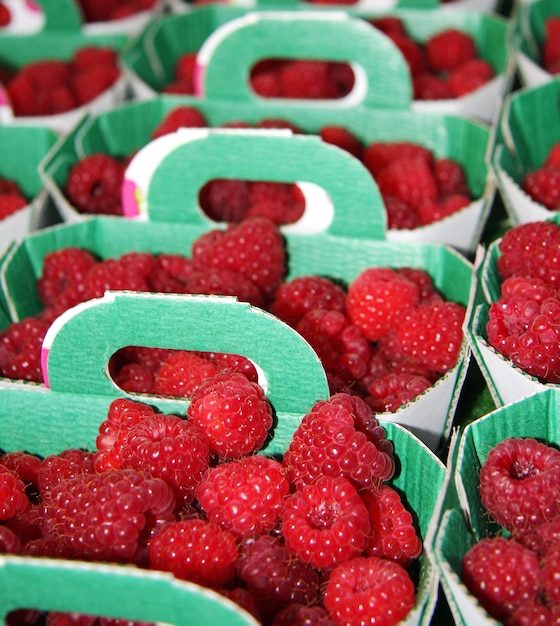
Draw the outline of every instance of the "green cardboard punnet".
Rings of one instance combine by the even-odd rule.
[[[459,503],[445,510],[435,541],[435,554],[441,577],[441,582],[457,623],[462,626],[494,625],[498,623],[491,618],[461,582],[461,562],[468,549],[479,539],[499,533],[501,529],[488,516],[480,500],[478,485],[478,477],[481,467],[493,446],[508,437],[532,438],[555,445],[560,443],[558,412],[559,395],[557,389],[549,389],[498,409],[466,426],[461,436],[458,451],[452,468],[453,478],[452,487],[458,495]]]

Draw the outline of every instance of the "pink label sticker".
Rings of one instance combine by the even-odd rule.
[[[41,354],[40,359],[43,376],[43,381],[46,386],[50,387],[49,383],[48,374],[48,364],[49,348],[41,347]]]
[[[124,216],[130,218],[138,216],[140,212],[137,197],[137,187],[134,181],[126,179],[123,182],[121,192],[121,199]]]
[[[204,80],[205,66],[198,61],[195,62],[193,82],[194,80],[194,92],[195,96],[204,96]]]

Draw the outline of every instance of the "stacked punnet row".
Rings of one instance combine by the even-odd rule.
[[[409,1],[203,3],[176,1],[5,0],[0,5],[0,584],[0,615],[8,626],[199,624],[323,625],[554,624],[558,618],[558,505],[555,388],[560,380],[558,176],[560,168],[556,83],[559,12],[553,2]],[[488,595],[486,578],[514,569],[523,579],[500,581]]]

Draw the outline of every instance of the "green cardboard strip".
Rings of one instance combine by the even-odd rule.
[[[557,389],[550,389],[545,392],[533,395],[498,409],[466,426],[461,437],[457,458],[453,468],[456,486],[461,499],[461,506],[450,508],[444,516],[436,540],[435,552],[443,586],[451,606],[461,619],[456,623],[471,626],[482,624],[497,624],[483,609],[462,583],[460,577],[462,559],[474,542],[486,536],[494,536],[500,529],[491,521],[480,500],[478,485],[478,474],[492,447],[507,437],[533,438],[553,444],[560,444],[560,433],[558,415],[559,393]]]
[[[289,131],[251,130],[190,129],[184,128],[149,143],[134,156],[125,173],[122,191],[122,202],[125,216],[158,221],[184,222],[209,227],[215,224],[198,207],[198,195],[205,183],[214,179],[224,178],[281,182],[298,182],[303,191],[311,184],[313,193],[308,193],[304,218],[298,224],[302,233],[328,232],[334,236],[352,236],[357,238],[384,239],[386,215],[379,191],[371,175],[364,165],[345,151],[321,141],[318,137],[307,135],[292,135]],[[179,206],[179,198],[184,207]]]
[[[15,0],[5,0],[5,4],[10,12],[10,23],[0,28],[0,35],[5,36],[16,36],[36,34],[52,31],[60,31],[64,32],[73,31],[78,32],[82,21],[82,16],[77,3],[72,0],[33,0],[29,1]]]
[[[232,21],[213,32],[206,40],[198,52],[195,70],[195,95],[209,98],[250,101],[260,99],[253,92],[247,79],[251,69],[258,61],[269,58],[314,59],[351,63],[355,74],[355,87],[348,96],[338,101],[329,101],[328,106],[364,106],[370,108],[409,108],[411,98],[411,80],[409,68],[402,54],[389,38],[363,20],[350,16],[348,12],[314,12],[273,11],[260,13],[250,13]],[[318,103],[314,101],[307,106],[317,107]]]

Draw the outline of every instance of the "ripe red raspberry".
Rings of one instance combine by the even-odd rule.
[[[469,195],[469,190],[466,178],[465,170],[457,160],[449,158],[437,158],[434,162],[434,174],[438,188],[439,196],[448,196],[456,194]]]
[[[196,488],[195,495],[209,520],[217,523],[237,536],[255,536],[273,530],[276,526],[284,509],[285,500],[289,492],[289,485],[284,467],[277,461],[258,454],[221,464],[208,470]]]
[[[336,86],[330,78],[329,72],[330,68],[329,63],[325,61],[305,60],[288,60],[280,67],[279,78],[281,93],[281,97],[293,99],[331,99],[338,98],[346,94],[339,94]]]
[[[318,598],[320,582],[319,572],[290,553],[278,538],[263,534],[254,539],[247,540],[241,544],[240,554],[236,567],[237,576],[242,580],[251,594],[263,619],[267,624],[283,608],[294,603],[307,606],[315,604]]]
[[[381,16],[383,17],[369,18],[366,20],[373,26],[385,34],[390,34],[399,33],[405,35],[406,33],[406,28],[404,23],[401,18],[394,16]]]
[[[461,97],[472,92],[481,87],[491,80],[494,75],[494,69],[488,62],[482,59],[476,58],[467,61],[461,64],[450,73],[447,78],[447,83],[454,97]]]
[[[171,489],[163,480],[150,477],[145,473],[132,470],[119,470],[95,474],[86,474],[62,481],[52,489],[44,504],[44,529],[48,536],[53,536],[60,540],[69,554],[81,559],[126,562],[133,562],[145,540],[154,529],[171,518],[175,503]]]
[[[513,275],[529,277],[538,277],[555,286],[560,285],[560,226],[553,222],[540,221],[522,224],[509,229],[503,236],[498,245],[501,255],[497,260],[497,268],[502,280]]]
[[[250,182],[236,179],[213,179],[204,185],[199,194],[199,199],[200,205],[205,214],[216,222],[241,222],[246,216],[249,206],[249,200]]]
[[[379,624],[385,626],[393,626],[405,618],[415,605],[416,599],[414,584],[406,570],[398,564],[375,556],[369,557],[357,557],[339,565],[331,572],[324,595],[324,604],[336,626],[358,626],[362,624]]]
[[[282,531],[287,549],[303,561],[319,569],[330,569],[341,563],[359,555],[365,547],[370,528],[368,512],[364,502],[351,482],[344,477],[323,475],[318,477],[312,484],[303,485],[287,498],[282,519]]]
[[[194,271],[193,260],[178,254],[158,254],[155,259],[155,265],[148,278],[151,291],[166,293],[185,293],[187,283]]]
[[[309,606],[297,603],[292,603],[277,613],[270,626],[335,626],[328,613],[325,609],[318,605]]]
[[[5,453],[0,456],[0,464],[5,466],[17,474],[21,480],[28,485],[37,486],[37,474],[42,462],[40,457],[26,452],[18,451]]]
[[[70,80],[70,85],[77,102],[78,106],[87,104],[111,88],[120,76],[120,72],[117,66],[104,64],[96,64],[88,67],[73,74]]]
[[[111,65],[116,66],[118,62],[118,55],[116,51],[110,48],[104,48],[94,45],[86,45],[77,50],[76,51],[71,61],[71,67],[73,71],[80,71],[85,70],[94,65]]]
[[[239,272],[258,286],[265,297],[272,297],[286,274],[286,253],[283,239],[278,227],[266,218],[250,218],[236,225],[231,225],[224,231],[214,230],[199,237],[192,245],[192,258],[198,269],[217,268],[226,269]]]
[[[413,400],[431,386],[431,381],[424,376],[407,372],[391,372],[383,376],[375,379],[368,387],[369,395],[366,400],[368,405],[377,413],[386,412],[395,412],[402,406]]]
[[[101,153],[94,153],[83,158],[70,168],[64,191],[71,204],[81,213],[118,215],[122,213],[121,198],[121,189],[124,171],[121,163],[116,159]]]
[[[462,559],[462,580],[471,593],[476,597],[493,618],[500,620],[505,619],[521,603],[535,599],[539,588],[539,565],[537,555],[513,540],[500,537],[482,539],[472,546]]]
[[[284,183],[253,182],[250,187],[249,200],[249,206],[245,215],[246,219],[257,217],[266,217],[278,226],[295,223],[301,218],[305,210],[305,197],[297,185]]]
[[[10,23],[12,18],[10,10],[3,1],[1,4],[0,2],[0,26],[6,26]]]
[[[407,63],[411,76],[414,76],[426,70],[426,55],[422,46],[406,34],[390,32],[391,33],[386,33],[401,53]]]
[[[199,270],[193,272],[184,290],[184,293],[214,295],[235,296],[239,301],[248,302],[254,306],[261,308],[264,306],[263,298],[260,290],[252,281],[238,272],[225,269],[215,269]]]
[[[22,547],[21,542],[17,534],[15,533],[6,526],[0,524],[0,554],[20,554]]]
[[[544,41],[542,42],[541,59],[542,65],[545,70],[552,74],[558,74],[560,67],[560,47],[559,43],[560,29],[560,16],[556,15],[550,15],[545,19],[544,28],[545,26]]]
[[[290,481],[297,485],[311,484],[322,475],[345,477],[359,488],[377,486],[383,481],[390,479],[394,471],[393,445],[385,437],[385,431],[373,416],[371,410],[360,398],[344,394],[336,394],[328,400],[317,402],[308,414],[304,416],[293,437],[282,461],[288,470]]]
[[[465,308],[461,305],[450,301],[422,304],[406,314],[400,321],[397,331],[397,337],[405,356],[419,363],[428,367],[435,372],[444,373],[456,365],[463,340],[463,331],[462,326],[465,314]]]
[[[560,543],[557,543],[548,550],[545,554],[541,566],[541,579],[544,590],[547,605],[560,607],[560,585],[557,583],[560,576]]]
[[[61,295],[67,290],[74,289],[76,293],[83,292],[83,283],[88,272],[97,264],[97,260],[89,251],[76,247],[66,247],[46,254],[43,260],[42,273],[37,282],[38,293],[42,303],[47,307],[56,305]]]
[[[425,51],[427,60],[431,68],[436,72],[447,72],[451,71],[461,64],[477,56],[476,44],[472,36],[455,28],[451,28],[439,32],[429,37],[425,44]]]
[[[414,207],[425,201],[435,201],[438,197],[438,189],[432,168],[422,160],[402,158],[393,162],[379,172],[375,177],[380,192],[383,197],[395,197]]]
[[[0,465],[0,520],[6,520],[21,514],[30,506],[30,502],[26,494],[24,482],[19,478],[17,474],[4,465]]]
[[[206,127],[209,125],[204,115],[195,108],[191,106],[179,106],[169,112],[152,132],[151,138],[155,139],[164,135],[175,131],[182,127]]]
[[[560,517],[555,517],[550,521],[546,521],[533,528],[523,531],[516,532],[515,537],[516,541],[535,552],[541,560],[546,553],[560,542]]]
[[[401,159],[411,160],[418,159],[422,161],[431,168],[434,160],[431,150],[417,143],[407,141],[391,142],[376,142],[371,143],[365,147],[363,157],[364,164],[374,177],[378,175],[381,171],[394,162]]]
[[[93,452],[87,452],[80,449],[67,449],[58,454],[49,455],[42,461],[37,474],[37,483],[40,495],[43,499],[46,498],[53,488],[63,480],[77,476],[94,473]]]
[[[300,134],[305,133],[299,126],[292,122],[279,118],[272,118],[268,117],[262,119],[256,124],[256,128],[269,129],[284,129],[291,130],[293,134]]]
[[[560,142],[555,142],[552,146],[549,151],[544,163],[544,167],[549,167],[555,169],[560,169]]]
[[[204,381],[214,376],[218,371],[217,366],[210,360],[193,352],[177,350],[171,353],[164,360],[155,375],[155,390],[157,394],[181,397],[191,397]]]
[[[413,94],[415,100],[443,100],[452,99],[454,95],[446,80],[429,72],[416,74],[413,78]]]
[[[417,306],[419,297],[418,288],[416,284],[390,268],[370,268],[363,271],[349,286],[346,305],[349,318],[352,324],[359,328],[369,341],[376,341],[399,323],[407,313]]]
[[[0,220],[12,215],[29,204],[25,197],[19,194],[0,194]]]
[[[155,259],[151,254],[131,252],[116,259],[106,259],[98,263],[87,273],[84,283],[84,300],[103,297],[105,291],[112,290],[123,291],[121,290],[148,292],[150,288],[148,278],[155,264]]]
[[[529,438],[507,438],[493,447],[481,469],[479,478],[481,501],[495,520],[511,532],[516,532],[533,528],[556,517],[560,512],[560,452],[552,447]]]
[[[223,529],[217,524],[201,519],[191,519],[167,524],[161,531],[153,536],[148,545],[150,568],[171,572],[178,578],[191,581],[205,586],[219,588],[232,580],[238,555],[238,549],[234,535]]]
[[[210,450],[221,459],[236,458],[255,452],[261,448],[266,440],[273,424],[272,407],[262,388],[256,383],[250,382],[242,373],[218,373],[217,375],[203,382],[193,395],[187,411],[188,418],[205,433],[210,443]]]
[[[414,282],[419,287],[419,304],[426,304],[438,301],[443,301],[444,299],[440,292],[434,286],[432,278],[426,270],[420,268],[406,267],[401,267],[396,270],[398,274]]]
[[[163,479],[172,490],[178,505],[188,504],[193,501],[195,489],[208,467],[210,460],[210,450],[208,441],[203,431],[190,421],[174,415],[157,414],[140,421],[129,429],[115,444],[120,450],[121,467],[125,469],[144,470],[149,472],[151,476]]]
[[[383,199],[387,216],[387,228],[394,230],[411,230],[418,227],[419,223],[416,211],[410,206],[398,198],[386,196]]]
[[[155,387],[155,378],[153,372],[144,366],[133,363],[122,365],[116,372],[110,374],[116,385],[125,391],[133,393],[139,393],[156,394]]]
[[[458,212],[471,204],[472,200],[469,195],[455,194],[433,201],[425,201],[416,206],[419,224],[424,225],[439,221]]]
[[[539,599],[523,601],[505,618],[504,624],[508,626],[533,626],[537,624],[544,624],[552,626],[558,626],[560,623],[560,605],[553,605],[550,607],[544,604]]]
[[[332,310],[344,313],[346,308],[346,293],[344,289],[329,278],[311,275],[294,278],[288,282],[282,283],[276,293],[275,299],[271,305],[271,312],[293,327],[308,312],[314,309]]]
[[[255,64],[251,70],[250,79],[250,85],[255,94],[261,97],[268,98],[277,98],[282,97],[282,86],[280,80],[279,70],[283,63],[281,60],[271,59],[264,59]]]
[[[39,383],[43,382],[43,377],[40,358],[42,343],[45,335],[49,327],[49,323],[36,317],[30,317],[18,322],[11,323],[5,330],[0,332],[0,375],[12,379],[20,379]]]
[[[382,485],[379,490],[369,490],[362,494],[370,515],[371,531],[366,548],[366,554],[370,556],[376,556],[394,561],[406,568],[421,554],[423,547],[421,538],[415,528],[412,515],[405,506],[398,492],[388,485]]]
[[[325,142],[336,146],[349,153],[357,159],[362,160],[362,157],[364,148],[361,140],[349,130],[341,126],[328,125],[322,127],[319,132],[321,139]]]
[[[560,170],[547,167],[542,167],[525,175],[522,182],[522,188],[534,201],[542,205],[547,209],[551,211],[556,211],[560,209]]]
[[[560,300],[556,297],[549,297],[540,302],[527,297],[510,297],[506,296],[491,304],[489,311],[489,320],[486,327],[489,344],[523,370],[546,383],[560,383],[560,331],[558,326],[560,318]]]

